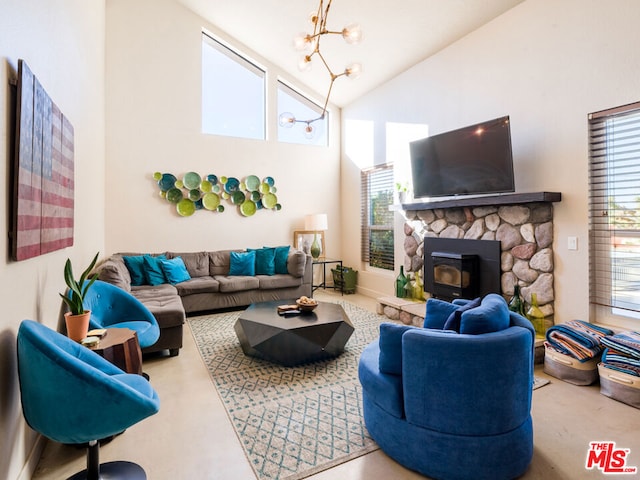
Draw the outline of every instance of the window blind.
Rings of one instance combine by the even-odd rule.
[[[393,203],[393,165],[385,165],[361,171],[361,250],[362,260],[374,267],[393,270],[394,266],[394,214],[389,208]]]
[[[590,208],[589,212],[590,258],[590,302],[593,304],[633,311],[640,311],[640,102],[595,113],[589,115],[589,188]]]

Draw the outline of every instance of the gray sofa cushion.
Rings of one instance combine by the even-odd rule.
[[[112,284],[128,292],[131,292],[131,277],[122,257],[117,255],[114,255],[99,266],[99,280],[101,280]]]
[[[144,286],[132,287],[131,293],[146,306],[156,319],[161,329],[169,327],[181,325],[184,321],[186,316],[182,302],[177,293],[177,289],[173,285],[167,284],[153,286]]]
[[[295,277],[303,277],[305,271],[306,259],[306,254],[299,250],[291,250],[287,262],[287,267],[289,274]]]
[[[165,295],[177,295],[178,293],[176,287],[167,283],[153,286],[149,285],[137,286],[131,286],[131,293],[138,298],[151,298],[156,296]]]
[[[220,283],[219,291],[223,293],[228,292],[233,292],[257,289],[259,288],[259,281],[257,277],[253,276],[230,276],[216,275],[214,278]]]
[[[260,289],[275,289],[291,287],[296,287],[300,286],[303,282],[302,277],[294,277],[290,275],[278,274],[270,276],[264,275],[260,275],[256,276],[259,281]]]
[[[217,251],[209,252],[209,275],[213,276],[222,275],[228,275],[230,268],[230,253],[232,250],[219,250],[221,251]],[[240,250],[234,250],[232,251],[242,251]]]
[[[183,253],[171,252],[167,252],[167,258],[172,259],[177,257],[181,257],[189,274],[192,278],[199,277],[208,276],[210,275],[209,254],[208,252],[189,252]]]
[[[148,297],[144,299],[144,304],[155,317],[161,329],[182,325],[184,323],[186,316],[182,302],[178,295],[159,295],[155,297]],[[134,296],[142,301],[134,291]]]
[[[202,293],[215,293],[220,291],[220,285],[219,281],[209,276],[200,276],[175,285],[180,296]]]

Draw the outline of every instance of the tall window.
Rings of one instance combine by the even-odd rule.
[[[265,70],[203,31],[202,41],[202,133],[257,139],[265,139]]]
[[[296,118],[307,120],[318,118],[322,112],[322,107],[317,104],[299,92],[279,80],[277,81],[278,92],[278,116],[285,112],[293,113]],[[298,123],[290,127],[278,126],[278,140],[281,142],[326,146],[328,143],[328,122],[329,112],[327,111],[323,119],[313,122],[314,132],[311,138],[306,137],[303,131],[305,123]]]
[[[394,213],[388,209],[393,203],[393,165],[387,165],[361,171],[362,218],[361,223],[362,227],[361,244],[362,260],[371,266],[389,270],[394,270]]]
[[[639,318],[640,310],[640,103],[589,114],[590,168],[590,301],[597,306],[597,316],[613,314]]]

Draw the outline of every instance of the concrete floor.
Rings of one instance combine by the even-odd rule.
[[[188,326],[185,330],[183,349],[178,357],[145,359],[144,367],[161,399],[160,413],[135,425],[101,448],[101,461],[126,460],[143,465],[149,479],[158,480],[193,479],[250,480],[255,478],[199,354]],[[533,462],[523,479],[568,480],[601,479],[606,477],[600,470],[585,470],[585,461],[590,441],[615,441],[618,448],[630,449],[626,465],[639,467],[638,475],[621,475],[614,478],[640,478],[640,411],[601,395],[598,386],[578,387],[547,376],[538,368],[536,375],[550,379],[551,383],[533,392],[534,453]],[[402,467],[378,450],[308,478],[315,480],[339,479],[344,480],[409,480],[425,478]],[[85,467],[85,450],[48,442],[33,478],[38,480],[66,478]],[[344,299],[375,312],[375,300],[357,294],[345,295]],[[321,300],[337,300],[341,296],[335,292],[319,290],[314,296]]]

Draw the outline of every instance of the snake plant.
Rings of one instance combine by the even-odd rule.
[[[85,312],[83,305],[85,295],[97,278],[97,274],[89,276],[97,261],[99,253],[98,251],[90,264],[82,273],[78,281],[74,278],[72,265],[70,259],[67,259],[64,269],[64,276],[65,282],[68,288],[68,293],[60,294],[63,300],[67,305],[72,315],[79,315]]]

